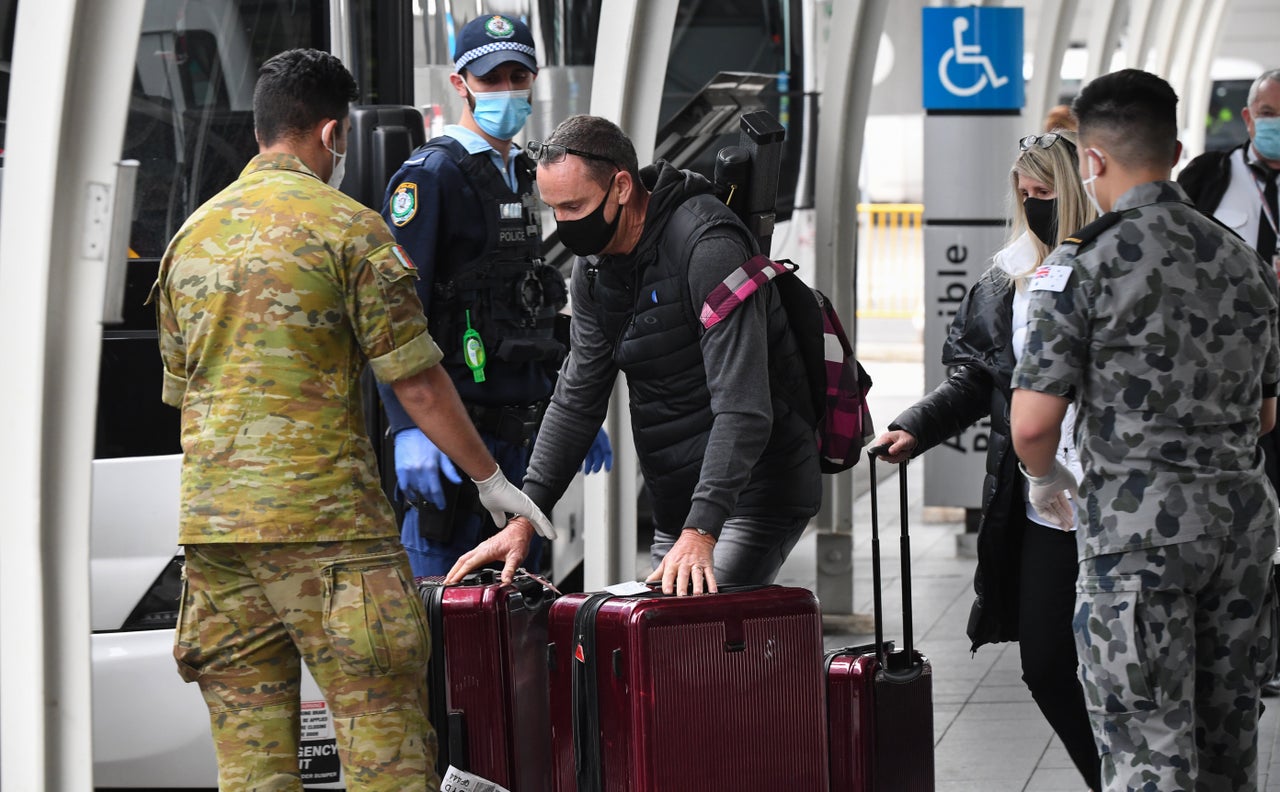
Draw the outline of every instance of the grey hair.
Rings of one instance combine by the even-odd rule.
[[[1267,81],[1271,81],[1280,84],[1280,68],[1264,71],[1252,84],[1249,90],[1247,98],[1246,106],[1252,107],[1256,100],[1259,92],[1263,83]]]

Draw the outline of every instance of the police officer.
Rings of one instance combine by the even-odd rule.
[[[420,269],[418,292],[449,372],[477,429],[510,480],[522,482],[532,441],[566,348],[555,332],[558,312],[567,304],[562,274],[541,260],[542,227],[534,189],[534,167],[513,142],[531,112],[530,94],[538,70],[532,33],[524,23],[500,14],[471,19],[458,34],[451,85],[465,104],[460,121],[414,152],[389,183],[382,214]],[[443,575],[461,554],[497,529],[477,507],[474,488],[461,480],[452,461],[412,423],[389,388],[380,387],[394,439],[396,482],[408,505],[401,533],[416,575]],[[591,468],[612,463],[607,438],[601,432],[594,447]],[[541,543],[534,543],[524,563],[535,570],[540,564]]]
[[[338,191],[348,136],[348,103],[358,96],[354,79],[338,59],[316,50],[290,50],[263,64],[254,94],[254,123],[260,150],[236,181],[191,215],[167,249],[154,290],[164,371],[163,400],[180,409],[183,452],[179,540],[185,547],[184,587],[174,652],[182,678],[198,683],[210,712],[221,790],[299,790],[300,661],[305,661],[331,708],[348,790],[435,790],[435,743],[424,708],[428,634],[390,506],[378,485],[374,454],[365,430],[358,380],[367,361],[376,377],[392,387],[410,416],[475,479],[485,508],[531,516],[545,533],[551,527],[539,510],[507,481],[475,432],[446,374],[412,285],[416,271],[379,216]]]
[[[1280,378],[1276,277],[1249,244],[1200,213],[1169,175],[1181,147],[1176,138],[1176,95],[1163,79],[1131,68],[1101,77],[1086,86],[1073,105],[1079,124],[1081,174],[1088,196],[1107,213],[1066,240],[1032,278],[1026,353],[1013,373],[1012,438],[1030,485],[1031,502],[1070,509],[1076,481],[1054,458],[1062,416],[1073,399],[1078,407],[1076,438],[1085,476],[1078,495],[1081,517],[1076,642],[1106,789],[1256,790],[1259,688],[1273,666],[1271,554],[1276,546],[1277,499],[1256,449],[1257,438],[1275,424],[1276,385]]]

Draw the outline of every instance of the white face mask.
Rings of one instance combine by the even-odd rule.
[[[1094,154],[1105,163],[1105,158],[1096,149],[1090,148],[1084,152],[1088,165],[1089,177],[1081,181],[1086,196],[1094,208],[1098,215],[1104,214],[1096,196],[1096,188],[1091,190],[1090,187],[1095,182],[1098,177],[1095,171],[1093,158],[1089,156],[1090,153]]]
[[[327,151],[332,155],[332,172],[327,182],[329,186],[339,190],[345,175],[345,162],[346,152],[339,153],[327,143],[324,142],[322,137],[322,143]],[[333,128],[336,136],[337,122],[334,122]]]

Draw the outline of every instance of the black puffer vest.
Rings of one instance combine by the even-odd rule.
[[[689,283],[690,258],[696,242],[713,229],[729,227],[740,232],[750,252],[756,251],[755,243],[734,213],[711,193],[711,184],[700,177],[690,176],[684,193],[663,207],[652,204],[641,243],[626,265],[613,257],[587,269],[598,304],[601,329],[613,343],[615,361],[627,377],[638,462],[650,491],[656,525],[679,527],[697,485],[713,419],[700,339],[703,330],[692,306]],[[769,334],[771,383],[775,417],[775,433],[792,408],[809,397],[800,385],[807,381],[787,323],[770,321]],[[792,504],[772,502],[757,488],[788,439],[772,437],[747,487],[740,495],[736,513],[745,514],[775,506],[784,510]],[[743,262],[724,261],[718,279],[727,276]]]

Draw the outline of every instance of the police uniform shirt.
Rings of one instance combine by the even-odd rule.
[[[425,150],[408,159],[390,181],[384,198],[382,214],[398,241],[411,255],[420,275],[418,286],[419,296],[428,315],[431,308],[431,290],[441,261],[468,261],[481,254],[487,245],[486,228],[480,209],[479,198],[449,157],[440,151]],[[460,142],[469,154],[487,153],[509,188],[518,192],[516,176],[516,155],[522,150],[513,143],[507,162],[477,133],[459,125],[446,125],[442,134]],[[412,185],[412,206],[400,210],[392,201],[397,189],[405,184]],[[402,205],[409,199],[400,199]]]
[[[1014,372],[1013,386],[1074,399],[1078,405],[1076,440],[1085,474],[1082,486],[1082,557],[1179,543],[1273,522],[1277,504],[1256,450],[1262,398],[1275,395],[1280,373],[1276,279],[1251,247],[1197,211],[1176,183],[1162,181],[1142,184],[1123,194],[1111,211],[1058,247],[1033,278],[1027,349]]]
[[[438,281],[449,276],[446,269],[478,258],[489,246],[482,199],[447,153],[429,147],[415,151],[389,181],[381,213],[401,246],[406,249],[420,272],[416,290],[429,320],[432,314],[433,290]],[[551,386],[548,374],[540,364],[505,365],[491,354],[485,370],[485,383],[476,383],[467,368],[448,358],[444,363],[464,403],[484,406],[527,405],[547,398]],[[447,125],[442,134],[459,142],[470,155],[486,153],[512,192],[518,192],[516,155],[522,150],[513,143],[506,163],[481,135],[459,125]],[[393,433],[413,424],[388,387],[379,388]],[[499,340],[485,337],[486,350]],[[459,339],[440,339],[446,348]]]
[[[165,402],[181,409],[182,477],[179,541],[185,544],[211,542],[310,542],[381,538],[399,535],[393,514],[380,488],[372,447],[366,434],[359,381],[366,359],[379,381],[395,382],[440,362],[441,352],[430,336],[414,287],[414,267],[377,214],[324,183],[297,158],[286,154],[256,155],[237,180],[194,213],[172,241],[162,261],[156,291]]]

